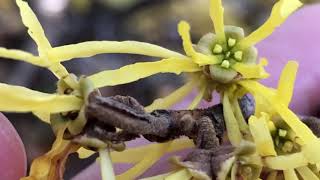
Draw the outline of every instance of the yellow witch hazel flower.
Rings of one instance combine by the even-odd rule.
[[[240,82],[241,87],[242,86],[255,96],[256,103],[262,106],[256,106],[255,115],[250,117],[249,122],[249,127],[258,153],[262,159],[262,166],[270,169],[268,179],[274,179],[282,172],[286,180],[296,179],[300,179],[296,173],[303,179],[319,179],[320,172],[318,168],[320,160],[318,151],[316,150],[320,148],[320,142],[318,139],[312,132],[288,107],[292,97],[295,78],[297,72],[298,64],[293,61],[289,61],[283,71],[278,85],[278,89],[274,89],[268,88],[254,81],[250,80]]]

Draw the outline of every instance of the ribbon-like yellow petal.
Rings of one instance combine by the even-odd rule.
[[[82,147],[78,149],[77,154],[78,152],[78,157],[81,159],[83,159],[87,158],[96,153],[97,152],[86,149]]]
[[[148,112],[150,112],[157,109],[164,109],[169,108],[178,102],[184,99],[187,95],[191,93],[192,89],[193,90],[197,83],[197,79],[193,78],[195,79],[193,79],[184,85],[173,92],[169,95],[163,98],[161,98],[154,100],[152,104],[144,108]]]
[[[320,140],[317,139],[317,140],[310,141],[310,142],[302,146],[302,151],[304,154],[304,155],[309,161],[310,162],[314,164],[319,163],[320,161],[320,156],[319,152],[320,146]]]
[[[286,65],[282,71],[282,72],[278,85],[277,94],[279,99],[281,99],[284,105],[288,106],[291,100],[293,93],[294,85],[298,68],[298,63],[294,61],[289,61]]]
[[[162,144],[156,143],[158,144],[151,144],[139,147],[134,148],[130,148],[122,152],[117,152],[115,151],[111,152],[111,158],[114,163],[136,163],[145,158],[146,153],[151,152],[157,151],[164,145]],[[190,148],[194,147],[194,145],[193,141],[188,138],[180,138],[182,139],[173,140],[171,146],[165,151],[168,153],[176,152],[181,150]]]
[[[285,180],[299,180],[294,170],[295,169],[286,169],[288,170],[284,170],[283,172]]]
[[[16,0],[17,4],[20,9],[20,13],[22,18],[23,24],[28,28],[28,32],[37,45],[39,54],[43,61],[43,62],[56,77],[61,78],[65,77],[69,74],[68,73],[64,66],[63,66],[59,63],[52,63],[49,61],[57,60],[50,58],[47,57],[48,50],[52,49],[50,43],[46,37],[43,29],[35,14],[29,6],[27,2],[20,0]]]
[[[16,0],[16,2],[19,8],[20,8],[20,12],[22,19],[24,25],[28,28],[28,32],[29,34],[36,43],[38,46],[38,48],[40,56],[44,56],[47,51],[47,50],[51,49],[51,46],[48,40],[45,35],[44,31],[41,25],[36,16],[32,10],[29,6],[27,2],[20,0]]]
[[[182,39],[183,43],[183,47],[187,55],[188,56],[192,58],[192,62],[193,61],[200,66],[212,64],[216,64],[220,62],[215,56],[210,56],[206,55],[196,52],[191,41],[190,32],[190,26],[187,22],[183,21],[181,21],[178,25],[178,31]]]
[[[48,112],[37,111],[32,113],[39,118],[41,120],[46,123],[50,124],[50,113]]]
[[[183,169],[178,171],[172,174],[171,174],[164,178],[164,180],[188,180],[192,178],[192,174],[187,170],[189,169],[185,169],[185,168]]]
[[[1,48],[0,46],[0,57],[23,61],[37,66],[44,67],[47,65],[44,63],[42,58],[35,56],[30,53],[24,51],[12,49]]]
[[[23,112],[38,111],[56,113],[61,112],[65,112],[75,110],[79,110],[83,103],[82,100],[74,96],[68,95],[53,95],[31,90],[23,87],[18,86],[14,86],[0,83],[0,111],[15,112]]]
[[[166,153],[168,148],[171,146],[172,142],[172,141],[169,142],[161,144],[160,145],[157,150],[153,151],[150,151],[144,154],[144,158],[133,167],[124,173],[117,176],[117,179],[134,179],[141,175],[143,173],[149,168],[156,162]]]
[[[217,36],[219,39],[224,41],[225,40],[224,23],[224,9],[221,0],[210,0],[210,16],[214,26],[215,32]]]
[[[200,81],[200,86],[199,91],[197,95],[193,100],[189,106],[188,107],[189,110],[192,110],[196,108],[199,104],[204,96],[205,93],[207,89],[207,83],[203,82],[205,81],[204,80]]]
[[[265,157],[263,161],[266,167],[277,170],[284,170],[293,169],[299,167],[304,166],[308,164],[308,160],[307,160],[302,152],[298,152],[300,153],[295,153],[286,155],[282,155],[274,157]]]
[[[115,180],[115,176],[113,168],[111,159],[110,158],[110,154],[109,150],[100,149],[99,152],[100,162],[101,174],[102,180]]]
[[[301,167],[296,168],[297,172],[299,173],[302,178],[302,179],[307,180],[319,180],[319,179],[312,171],[309,167],[305,166]]]
[[[268,63],[266,59],[262,59],[258,65],[250,64],[239,63],[235,63],[233,66],[232,64],[232,68],[238,72],[244,77],[242,78],[249,79],[264,79],[269,77],[269,73],[266,72],[264,68]]]
[[[260,27],[255,31],[245,38],[239,42],[239,46],[243,49],[245,49],[252,46],[261,41],[273,33],[273,31],[285,21],[289,15],[290,15],[299,8],[303,4],[298,0],[279,0],[274,6],[272,10],[271,14],[267,21]]]
[[[235,99],[231,101],[234,112],[235,118],[237,119],[239,127],[241,132],[246,134],[247,132],[248,134],[249,128],[249,127],[247,123],[246,122],[246,121],[243,116],[242,111],[240,108],[239,101],[238,103],[238,98],[235,98]]]
[[[240,144],[242,137],[237,120],[236,119],[232,110],[232,108],[227,93],[224,93],[223,96],[223,114],[225,118],[225,122],[227,131],[228,137],[232,145],[236,146],[236,147]]]
[[[301,122],[299,118],[282,103],[282,101],[277,99],[276,93],[275,93],[268,88],[255,81],[248,80],[246,81],[242,81],[237,84],[239,84],[245,88],[250,92],[254,94],[256,93],[265,98],[269,103],[279,114],[282,118],[290,127],[297,135],[297,136],[301,138],[304,143],[307,144],[312,141],[317,140],[317,138],[307,126],[302,122]]]
[[[55,141],[50,151],[43,155],[35,159],[32,163],[30,170],[29,176],[27,177],[21,178],[21,180],[51,180],[62,179],[63,177],[63,173],[65,169],[65,164],[67,160],[69,154],[70,154],[76,151],[79,147],[79,145],[73,144],[69,141],[63,139],[63,136],[66,126],[65,126],[59,130]]]
[[[79,58],[90,57],[98,54],[109,53],[118,53],[135,54],[151,56],[155,57],[168,58],[173,58],[171,57],[180,58],[187,58],[181,54],[167,49],[160,46],[155,45],[148,43],[133,41],[124,41],[120,42],[116,41],[90,41],[88,42],[84,42],[76,44],[67,45],[53,48],[48,53],[50,58],[55,59],[60,62],[69,60],[75,58]]]
[[[277,155],[277,154],[274,148],[274,144],[268,127],[266,119],[267,117],[263,115],[259,119],[254,116],[251,116],[249,119],[249,124],[250,130],[257,148],[259,155],[264,156],[273,156]]]
[[[172,73],[179,74],[182,72],[196,72],[202,69],[190,60],[184,60],[173,58],[169,59],[165,59],[160,61],[150,62],[137,63],[130,65],[128,65],[116,70],[109,70],[105,71],[92,75],[88,77],[94,84],[95,88],[100,88],[106,86],[111,86],[129,83],[158,73]]]
[[[172,172],[167,173],[154,176],[140,179],[141,180],[164,180],[165,178],[166,177],[171,174],[176,172],[174,171],[170,171]]]

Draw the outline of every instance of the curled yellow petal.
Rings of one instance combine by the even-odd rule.
[[[267,21],[255,31],[241,41],[239,43],[239,47],[245,49],[252,46],[261,41],[273,33],[273,31],[285,21],[289,15],[290,15],[299,8],[303,4],[298,0],[279,0],[274,6],[272,10],[271,14]]]
[[[248,79],[264,79],[269,77],[269,73],[266,72],[264,68],[265,65],[267,65],[267,60],[263,58],[259,65],[252,64],[236,63],[233,65],[232,66],[233,69],[240,73],[243,77],[243,78]]]
[[[87,158],[96,153],[97,152],[86,149],[82,147],[80,148],[79,148],[77,152],[80,159],[84,159]]]
[[[14,86],[0,83],[0,111],[15,112],[23,112],[38,111],[55,113],[75,110],[79,110],[82,105],[82,100],[74,96],[68,95],[53,95],[31,90],[23,87],[18,86]]]
[[[156,143],[158,144],[151,144],[140,147],[132,148],[130,148],[122,152],[117,152],[115,151],[111,152],[111,158],[114,163],[136,163],[145,158],[146,153],[160,150],[162,146],[167,145],[168,144],[162,144]],[[168,153],[176,152],[181,150],[190,148],[194,147],[194,145],[193,141],[188,138],[180,138],[182,139],[173,140],[171,146],[165,151]]]
[[[92,75],[88,77],[94,84],[95,87],[98,88],[106,86],[111,86],[128,83],[133,82],[146,77],[159,73],[172,73],[179,74],[182,72],[196,72],[201,70],[196,64],[189,60],[183,60],[174,58],[165,59],[160,61],[150,62],[137,63],[130,65],[128,65],[116,70],[109,70],[105,71]]]
[[[284,105],[288,106],[291,100],[293,93],[294,85],[298,68],[298,63],[294,61],[289,61],[286,65],[282,71],[282,73],[280,79],[278,83],[278,87],[277,91],[278,99],[279,97],[282,101]]]
[[[264,98],[273,108],[282,118],[305,144],[312,142],[317,139],[317,138],[309,128],[302,122],[300,120],[292,111],[288,109],[288,107],[283,104],[281,100],[278,100],[275,92],[255,81],[252,81],[248,80],[246,81],[242,81],[237,84],[239,84],[245,88],[250,92],[254,94],[258,94]]]
[[[283,172],[285,180],[299,180],[296,173],[295,173],[294,169],[286,169],[288,170],[284,170]]]
[[[20,8],[20,12],[22,19],[24,25],[28,28],[28,32],[29,34],[36,43],[38,46],[38,48],[40,56],[44,55],[48,49],[49,50],[51,47],[51,46],[48,40],[45,35],[44,31],[41,25],[36,16],[32,10],[29,6],[27,2],[20,0],[16,0],[16,2],[19,8]]]
[[[210,16],[212,21],[214,25],[215,32],[219,39],[224,40],[225,40],[224,23],[224,9],[221,0],[210,0]]]
[[[50,113],[48,112],[37,111],[32,113],[39,118],[41,120],[46,123],[49,123],[50,125]]]
[[[302,178],[302,179],[307,180],[319,180],[319,179],[312,171],[309,167],[305,166],[301,167],[299,167],[296,169],[298,173],[299,173]]]
[[[314,140],[302,146],[302,151],[304,155],[309,161],[310,162],[315,164],[320,162],[320,156],[319,152],[320,146],[320,140]]]
[[[220,62],[215,56],[209,56],[196,52],[191,41],[190,32],[190,26],[187,22],[183,21],[181,21],[178,25],[178,31],[182,39],[183,43],[183,47],[187,55],[192,58],[192,61],[201,66],[206,65],[212,64],[216,64]]]
[[[140,179],[141,180],[164,180],[165,178],[166,177],[171,174],[175,172],[176,171],[172,171],[168,173],[167,173],[154,176]]]
[[[63,173],[65,169],[65,164],[67,160],[69,154],[70,154],[76,151],[79,147],[78,145],[73,144],[69,141],[63,139],[63,136],[66,125],[65,127],[61,129],[58,133],[55,141],[50,151],[43,155],[37,158],[32,162],[29,175],[28,177],[21,178],[21,180],[50,180],[63,179]]]
[[[264,156],[273,156],[277,155],[277,154],[274,148],[274,144],[267,124],[266,116],[261,116],[259,119],[254,116],[251,116],[249,119],[249,127],[258,151],[259,155]]]
[[[116,180],[113,168],[111,159],[110,158],[110,154],[109,150],[100,149],[99,152],[100,162],[101,174],[102,180]]]
[[[232,145],[237,146],[240,144],[242,137],[237,120],[236,119],[232,110],[232,108],[227,93],[224,93],[223,96],[223,114],[225,118],[225,122],[227,131],[228,137]]]
[[[187,83],[173,92],[169,95],[163,98],[161,98],[154,100],[152,104],[144,108],[148,112],[150,112],[157,109],[167,109],[169,108],[178,102],[184,99],[187,95],[191,93],[192,89],[193,90],[197,83],[197,79],[193,79]]]
[[[189,169],[184,169],[180,170],[176,172],[171,174],[164,178],[164,180],[188,180],[192,178],[192,177],[191,173],[187,170]]]
[[[157,150],[153,151],[148,151],[148,152],[144,154],[144,158],[134,166],[124,173],[117,176],[117,179],[134,179],[141,175],[163,156],[167,151],[169,147],[170,147],[172,142],[171,141],[169,142],[160,144],[160,145]]]
[[[44,62],[42,58],[35,56],[30,53],[24,51],[12,49],[1,48],[0,46],[0,57],[23,61],[34,65],[43,67],[47,66]]]
[[[304,166],[308,164],[308,160],[307,160],[302,152],[298,152],[300,153],[295,153],[286,155],[282,155],[274,157],[268,157],[264,158],[264,161],[263,161],[266,167],[277,170],[284,170],[293,169],[299,167]]]
[[[246,122],[246,121],[243,116],[242,111],[240,108],[239,101],[238,103],[238,98],[236,98],[232,101],[232,105],[234,112],[235,118],[237,119],[240,130],[243,133],[248,133],[249,128],[247,123]]]
[[[199,104],[204,96],[205,93],[207,89],[207,83],[203,82],[205,81],[200,81],[200,88],[198,93],[191,103],[188,107],[189,110],[192,110],[196,108]]]
[[[79,58],[90,57],[98,54],[109,53],[116,53],[137,54],[165,58],[169,58],[173,57],[178,58],[185,58],[185,56],[181,54],[167,49],[160,46],[155,45],[147,43],[134,41],[124,41],[120,42],[116,41],[88,41],[90,42],[85,42],[57,47],[54,48],[48,52],[50,58],[55,59],[60,62],[69,60],[75,58]]]

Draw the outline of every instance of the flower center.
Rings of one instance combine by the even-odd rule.
[[[215,45],[212,51],[213,51],[213,54],[218,56],[222,57],[222,60],[220,64],[221,67],[224,68],[228,69],[230,67],[231,63],[232,62],[236,61],[241,62],[243,58],[243,52],[240,50],[234,52],[233,49],[236,45],[237,44],[237,40],[232,38],[230,38],[227,40],[227,44],[226,48],[223,48],[223,45],[219,44],[220,43],[215,44]]]

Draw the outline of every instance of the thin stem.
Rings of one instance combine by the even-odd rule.
[[[102,180],[114,180],[116,179],[115,176],[113,169],[112,162],[110,157],[110,153],[108,149],[100,149],[99,152],[100,158],[100,162],[101,172]]]

